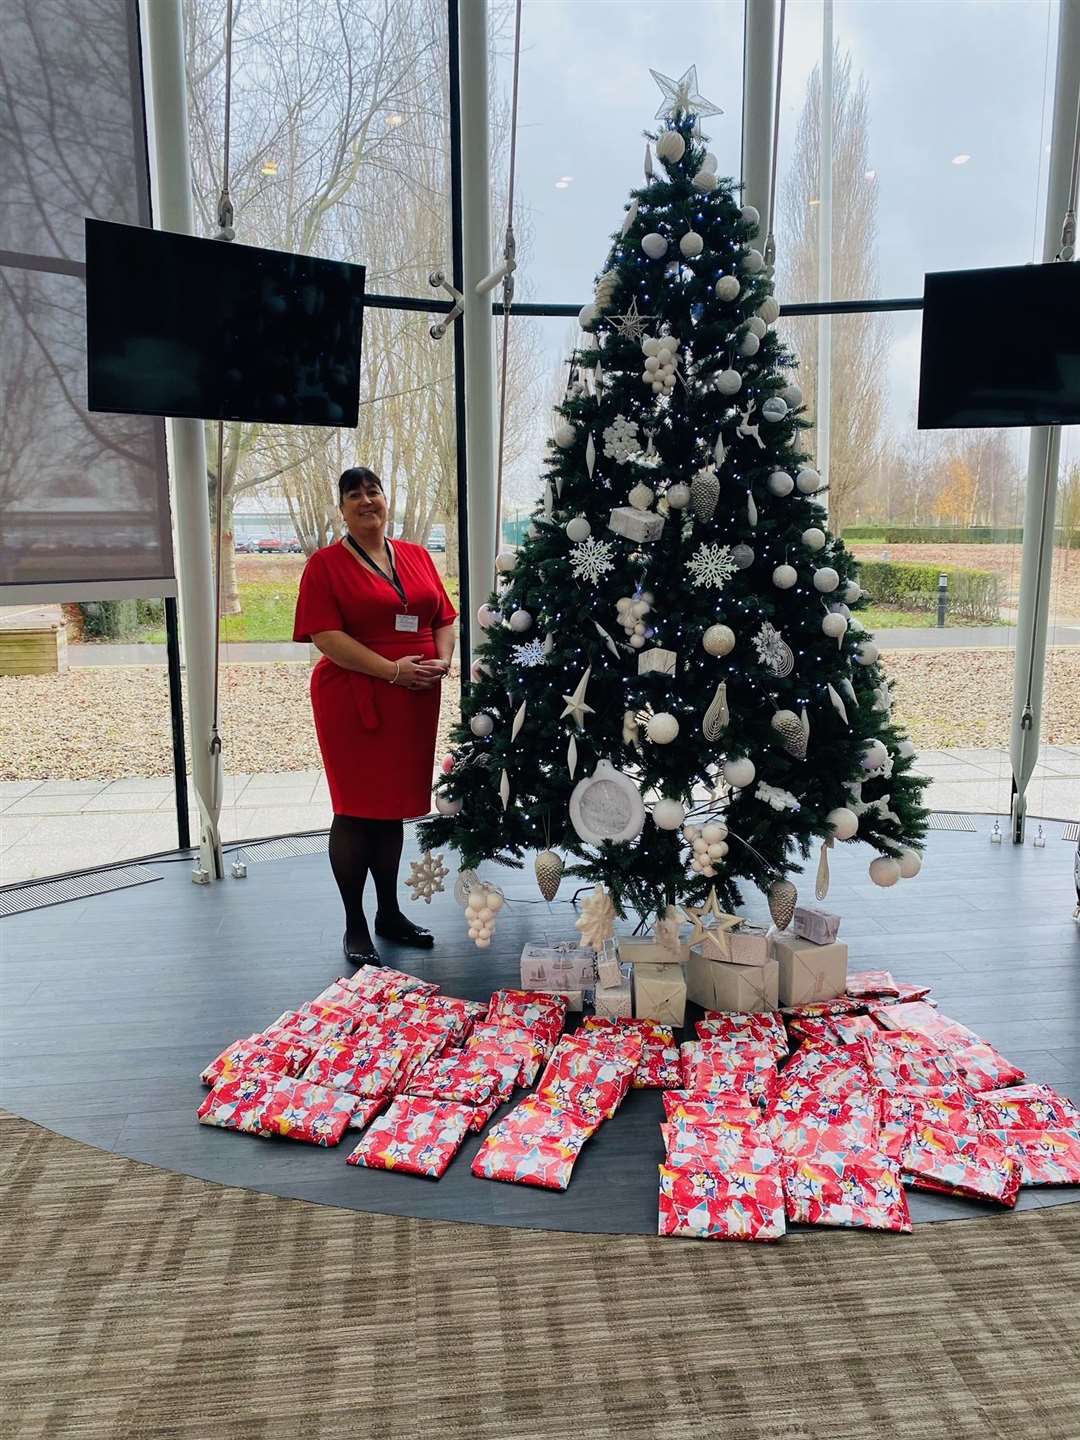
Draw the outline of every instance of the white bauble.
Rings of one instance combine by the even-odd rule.
[[[709,193],[717,187],[718,181],[716,174],[712,171],[702,168],[692,178],[692,186],[701,193]]]
[[[569,539],[575,543],[580,543],[589,537],[591,533],[591,524],[584,516],[575,516],[565,525],[565,531]]]
[[[490,673],[485,665],[479,659],[474,660],[470,668],[470,677],[473,682],[478,682],[482,676]]]
[[[676,717],[668,712],[657,712],[650,718],[646,727],[646,733],[650,741],[656,744],[665,745],[673,742],[678,736],[680,727]]]
[[[702,643],[704,648],[708,654],[719,657],[730,653],[736,642],[735,632],[728,626],[718,623],[710,626],[703,632]]]
[[[708,848],[708,842],[700,835],[695,835],[692,841],[692,847],[695,854],[706,855]]]
[[[508,624],[511,630],[517,633],[523,633],[532,627],[533,621],[531,613],[524,609],[517,609],[510,615]]]
[[[629,612],[634,602],[631,596],[621,596],[616,601],[616,608],[619,613]]]
[[[713,381],[714,388],[723,395],[733,395],[738,392],[742,385],[742,376],[738,371],[728,368],[716,374]]]
[[[755,553],[751,546],[741,542],[731,550],[731,558],[740,570],[748,569],[754,563]]]
[[[922,860],[918,852],[911,849],[905,849],[899,858],[898,862],[901,878],[913,878],[918,875],[922,867]]]
[[[825,546],[827,538],[824,532],[819,527],[810,527],[803,532],[801,536],[802,543],[809,549],[813,551],[821,550]]]
[[[684,838],[691,843],[700,836],[701,832],[700,827],[693,825],[684,825],[683,830]]]
[[[676,130],[666,130],[658,139],[655,147],[657,156],[664,161],[673,164],[678,162],[685,152],[686,146],[682,135]]]
[[[504,896],[497,891],[493,890],[486,893],[486,904],[493,912],[497,913],[504,905]]]
[[[854,657],[859,665],[869,666],[877,662],[880,654],[879,648],[872,642],[866,641],[859,644]]]
[[[655,356],[660,348],[660,340],[655,337],[645,337],[641,345],[642,353],[648,356]]]
[[[888,759],[888,751],[885,745],[879,739],[871,739],[863,748],[860,759],[861,767],[870,773],[883,767]]]
[[[846,807],[837,807],[828,813],[826,817],[826,823],[830,828],[835,838],[839,840],[847,840],[852,838],[858,833],[859,823],[857,813]]]
[[[730,275],[724,275],[717,280],[714,287],[717,298],[725,302],[732,302],[738,297],[741,287],[740,282],[737,277]]]
[[[810,467],[806,467],[797,472],[796,483],[800,491],[805,494],[812,494],[821,488],[822,483],[820,474],[814,469]]]
[[[823,617],[821,629],[828,638],[839,639],[846,633],[848,626],[848,621],[841,613],[831,612]]]
[[[669,507],[676,510],[686,509],[691,497],[690,487],[682,482],[677,482],[669,487],[666,493],[666,497]]]
[[[780,470],[772,471],[767,480],[767,487],[771,494],[781,498],[790,494],[794,488],[794,482],[789,474]]]
[[[773,296],[769,296],[760,305],[757,312],[767,325],[773,325],[779,317],[780,311],[780,304]]]
[[[686,810],[681,801],[671,798],[663,798],[654,805],[652,811],[652,817],[655,824],[661,829],[671,831],[678,829],[685,819]]]
[[[800,386],[796,382],[791,382],[780,391],[780,395],[791,410],[799,409],[803,404],[803,393]]]
[[[725,843],[721,841],[717,841],[708,846],[707,854],[711,860],[717,860],[722,858],[727,852],[727,847]]]
[[[798,578],[797,570],[789,564],[782,564],[774,568],[772,576],[773,584],[778,588],[786,590],[792,588],[796,585]]]
[[[668,249],[668,240],[657,232],[650,232],[643,237],[640,244],[643,251],[648,257],[655,260],[663,257]]]
[[[860,586],[854,581],[849,581],[846,585],[843,592],[843,600],[850,605],[855,603],[862,598],[863,592]]]
[[[479,738],[488,737],[494,730],[494,718],[486,712],[479,712],[470,719],[469,726],[472,733]]]
[[[647,510],[655,500],[655,493],[650,487],[642,482],[638,482],[629,492],[628,497],[629,503],[634,509],[642,511]]]
[[[577,438],[577,432],[574,426],[564,417],[560,416],[555,423],[553,431],[553,438],[557,446],[562,449],[568,449],[573,446]]]
[[[495,563],[497,571],[501,573],[506,574],[513,572],[516,567],[517,561],[517,553],[513,551],[504,551],[497,554]]]
[[[490,948],[491,940],[490,936],[485,936],[481,934],[476,938],[474,942],[477,948]]]
[[[756,773],[753,762],[747,756],[726,761],[722,771],[724,780],[732,787],[742,789],[753,783]]]
[[[822,593],[830,593],[836,590],[841,579],[835,569],[825,566],[816,570],[813,577],[813,582],[815,589]]]
[[[475,940],[479,939],[479,929],[474,925],[469,925],[467,933],[469,938]]]
[[[913,743],[908,739],[903,739],[897,746],[897,753],[899,757],[906,759],[910,759],[914,757],[916,753]]]
[[[868,868],[870,877],[874,884],[884,888],[888,888],[896,884],[901,876],[901,868],[899,863],[890,856],[879,856],[871,862]]]
[[[437,795],[435,802],[436,810],[441,814],[445,816],[454,816],[461,812],[463,802],[459,799],[455,799],[441,795]]]
[[[765,323],[759,316],[756,315],[751,317],[747,323],[749,331],[755,335],[760,339],[763,339],[767,333],[767,327]]]
[[[865,628],[861,621],[856,617],[852,616],[849,627],[854,632],[862,632]]]
[[[761,408],[762,418],[769,423],[778,423],[784,420],[788,412],[788,407],[785,401],[777,395],[766,400]]]
[[[500,612],[489,604],[484,604],[477,610],[477,619],[480,626],[484,629],[492,628],[500,623],[501,619]]]
[[[701,829],[701,835],[707,845],[724,840],[728,833],[727,827],[719,822],[709,822]]]
[[[756,207],[748,204],[741,208],[740,217],[744,224],[754,227],[757,227],[760,221],[760,214]]]
[[[633,649],[641,649],[645,646],[646,640],[644,633],[633,633],[629,638],[628,642]]]
[[[647,357],[644,363],[644,369],[647,374],[652,375],[660,369],[660,362],[656,354],[652,354]]]
[[[739,262],[740,268],[749,274],[756,274],[762,271],[765,263],[762,253],[754,248],[748,248],[741,256]]]
[[[599,312],[594,304],[589,303],[582,307],[578,315],[579,326],[584,330],[588,331],[598,317]]]
[[[674,353],[671,347],[670,343],[666,343],[666,336],[661,342],[656,354],[658,360],[661,368],[666,368],[672,365],[674,358]]]
[[[704,241],[701,235],[691,230],[682,236],[679,243],[679,247],[683,256],[687,258],[694,258],[701,254],[704,248]]]
[[[739,344],[738,349],[740,354],[746,357],[751,357],[757,354],[760,347],[760,340],[758,336],[749,330],[742,338]]]
[[[640,619],[647,615],[651,609],[651,605],[649,601],[643,598],[631,601],[630,609],[631,613],[636,619]]]

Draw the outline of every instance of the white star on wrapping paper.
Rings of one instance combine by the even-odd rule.
[[[585,702],[585,695],[587,686],[591,673],[590,665],[582,675],[572,695],[563,695],[566,706],[560,718],[571,717],[579,729],[584,729],[586,713],[595,713],[594,709]]]
[[[710,586],[721,590],[725,583],[738,571],[738,567],[732,558],[731,548],[727,546],[702,544],[690,560],[685,563],[685,568],[691,573],[692,583],[696,586]]]
[[[724,113],[721,108],[702,97],[698,91],[697,64],[690,66],[680,79],[676,81],[650,68],[650,74],[661,90],[664,100],[655,117],[659,121],[671,114],[694,114],[701,118]]]
[[[652,315],[641,315],[638,310],[637,301],[635,296],[624,315],[610,315],[605,317],[615,331],[625,339],[639,343],[645,334],[646,327],[645,322],[659,317]]]

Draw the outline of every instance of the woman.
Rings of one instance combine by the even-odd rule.
[[[328,780],[334,816],[329,835],[329,859],[346,910],[345,956],[353,964],[380,964],[364,915],[363,894],[369,871],[378,897],[374,933],[402,944],[431,947],[435,937],[403,916],[397,900],[397,878],[403,839],[403,819],[428,814],[442,679],[449,671],[454,645],[454,610],[429,554],[421,545],[386,539],[388,508],[380,479],[367,467],[353,467],[339,477],[339,504],[347,532],[341,540],[314,553],[306,564],[300,583],[293,640],[312,642],[324,655],[312,673],[311,692],[316,730]]]

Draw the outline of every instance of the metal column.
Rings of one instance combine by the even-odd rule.
[[[1026,791],[1038,754],[1043,693],[1060,443],[1058,427],[1042,427],[1031,431],[1024,517],[1024,531],[1016,640],[1010,757],[1012,765],[1012,836],[1014,843],[1023,843],[1027,808]],[[1062,224],[1069,201],[1071,168],[1080,96],[1080,0],[1060,0],[1052,134],[1042,260],[1052,262],[1060,249]]]
[[[174,418],[167,422],[176,520],[178,575],[182,637],[188,685],[188,716],[193,781],[200,818],[199,842],[201,869],[208,878],[221,879],[224,871],[218,825],[222,787],[222,756],[210,752],[215,659],[215,588],[212,567],[206,455],[202,421]],[[149,118],[153,147],[153,194],[156,222],[161,229],[194,234],[181,0],[152,0],[142,7],[149,62]]]
[[[459,0],[459,24],[463,294],[465,420],[468,480],[468,592],[473,608],[482,603],[493,589],[496,538],[495,383],[494,332],[491,295],[476,288],[491,272],[491,168],[489,148],[488,0]],[[473,656],[462,656],[463,672]],[[471,635],[483,634],[473,627]]]
[[[823,0],[822,52],[820,78],[818,231],[818,301],[826,304],[832,301],[833,200],[833,121],[834,73],[833,0]],[[832,315],[824,312],[818,318],[816,422],[817,445],[816,456],[818,471],[826,488],[830,480],[831,460],[831,413]],[[828,491],[824,488],[819,498],[827,507]]]
[[[743,204],[753,204],[763,218],[759,238],[764,242],[769,211],[776,67],[777,0],[745,0],[744,25],[744,75],[742,149]]]

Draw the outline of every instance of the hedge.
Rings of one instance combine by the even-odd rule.
[[[874,604],[880,607],[933,612],[937,608],[939,574],[948,575],[948,612],[984,625],[1000,624],[1001,578],[993,572],[970,569],[867,560],[859,563],[859,581],[870,594]]]
[[[78,607],[82,614],[83,632],[87,639],[105,641],[136,639],[144,628],[160,628],[164,622],[164,606],[161,600],[115,600],[96,602],[82,602]]]
[[[897,544],[911,543],[922,544],[1021,544],[1023,537],[1023,527],[892,526],[867,524],[845,527],[842,534],[845,541]],[[1080,530],[1065,531],[1058,525],[1055,534],[1055,545],[1067,548],[1080,548]]]

